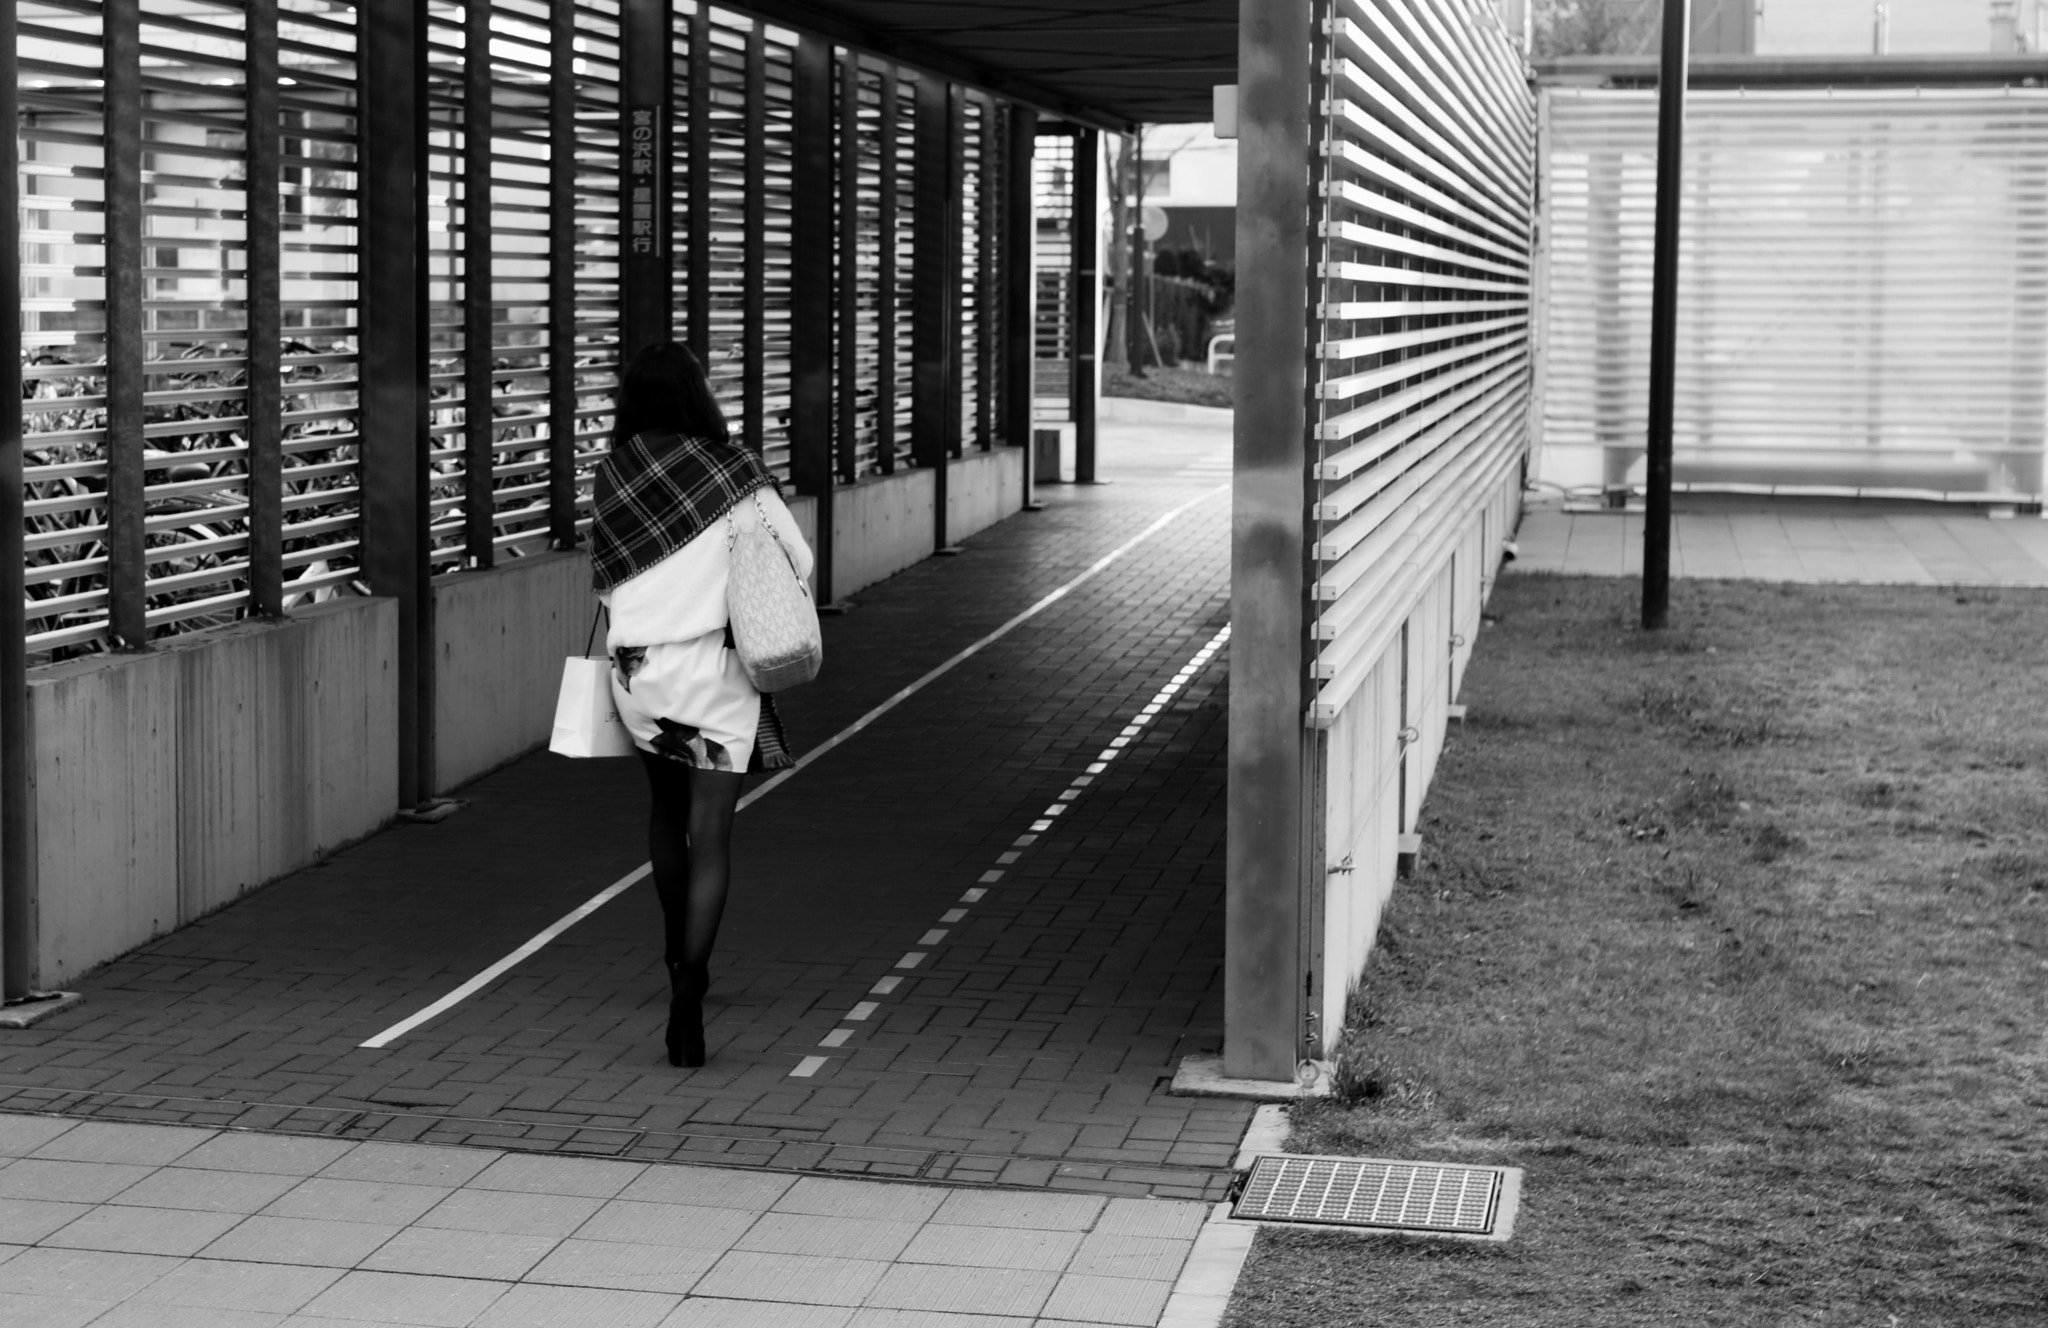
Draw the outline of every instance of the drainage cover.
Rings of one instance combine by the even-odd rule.
[[[1478,1235],[1493,1234],[1504,1174],[1501,1169],[1340,1157],[1260,1155],[1248,1175],[1232,1215],[1239,1219],[1371,1227]]]

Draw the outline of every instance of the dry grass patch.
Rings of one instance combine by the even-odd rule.
[[[1522,1222],[1507,1246],[1263,1232],[1231,1308],[1231,1328],[1284,1326],[1866,1324],[1882,1327],[2048,1323],[2048,1045],[2048,594],[1680,583],[1673,631],[1636,631],[1633,582],[1518,576],[1502,581],[1463,696],[1471,717],[1453,736],[1430,796],[1418,876],[1399,886],[1354,1013],[1340,1069],[1350,1100],[1297,1111],[1295,1149],[1526,1167]]]

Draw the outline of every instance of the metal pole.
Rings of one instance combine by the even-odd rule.
[[[952,141],[949,86],[928,74],[916,82],[914,196],[912,372],[912,431],[914,464],[934,471],[934,548],[946,547],[946,480],[951,438],[958,428],[948,429],[947,412],[952,396],[949,387],[954,354],[953,278],[959,259],[957,243],[950,243],[952,205],[946,193],[954,173],[948,168]]]
[[[1670,520],[1683,131],[1689,60],[1690,0],[1664,0],[1662,59],[1659,85],[1658,166],[1653,262],[1647,475],[1643,570],[1642,626],[1653,631],[1665,627],[1669,604]]]
[[[107,0],[103,20],[106,103],[106,139],[104,171],[106,378],[107,536],[110,629],[114,644],[125,651],[147,647],[145,419],[145,286],[143,274],[142,119],[144,101],[140,59],[140,10],[138,0]]]
[[[898,213],[898,123],[901,110],[896,69],[892,66],[883,67],[880,87],[878,216],[876,393],[876,458],[883,475],[895,470],[899,294],[896,258],[901,235]]]
[[[825,40],[803,34],[798,40],[793,62],[793,147],[789,429],[791,477],[796,493],[813,496],[817,504],[814,546],[819,601],[833,600],[834,459],[833,455],[834,219],[833,48]]]
[[[1004,283],[1002,354],[1003,358],[1002,437],[1007,444],[1025,449],[1024,503],[1033,504],[1033,460],[1034,330],[1033,303],[1035,292],[1034,247],[1035,216],[1033,192],[1037,113],[1019,105],[1010,107],[1002,238]]]
[[[1126,265],[1126,352],[1129,371],[1132,377],[1144,377],[1144,349],[1147,341],[1143,292],[1145,282],[1143,213],[1144,205],[1143,131],[1141,126],[1126,136],[1131,166],[1131,200],[1128,206],[1128,255]]]
[[[1084,127],[1076,129],[1073,152],[1073,201],[1070,231],[1072,255],[1071,312],[1072,333],[1071,414],[1075,429],[1075,482],[1092,483],[1096,480],[1098,319],[1100,296],[1098,289],[1100,130]]]
[[[835,442],[832,461],[833,480],[839,485],[856,482],[861,369],[859,352],[860,288],[863,231],[860,204],[861,79],[859,54],[851,50],[841,50],[837,58],[839,75],[838,162],[839,179],[837,236],[838,264],[836,292],[836,355]]]
[[[0,396],[15,404],[0,414],[0,998],[27,996],[35,963],[29,849],[30,802],[27,789],[31,765],[27,727],[24,504],[25,487],[21,357],[22,318],[17,311],[0,318]],[[0,120],[9,128],[0,141],[0,266],[0,307],[20,311],[22,292],[19,237],[19,81],[11,75],[17,68],[17,6],[0,4],[0,65],[11,73],[0,85]]]
[[[250,0],[247,24],[247,163],[248,473],[251,613],[272,618],[283,614],[282,316],[281,311],[281,126],[278,72],[278,8],[276,0]]]
[[[420,257],[428,251],[421,185],[426,171],[425,0],[369,0],[358,9],[364,18],[359,76],[358,160],[378,166],[362,173],[359,260],[363,569],[373,594],[395,598],[398,606],[398,718],[399,806],[413,807],[432,789],[432,669],[427,486],[427,383],[425,283]]]
[[[462,281],[464,460],[463,490],[466,563],[470,568],[487,569],[494,565],[493,302],[493,218],[492,197],[494,118],[490,52],[491,0],[467,0],[464,34],[465,58],[462,81]]]
[[[671,338],[673,269],[669,220],[671,160],[667,147],[670,119],[670,53],[672,14],[668,0],[627,0],[621,12],[622,41],[621,210],[621,360],[624,365],[643,347]]]
[[[576,379],[576,178],[577,170],[576,93],[574,61],[560,58],[551,63],[549,90],[549,222],[548,293],[549,435],[548,461],[550,542],[552,547],[563,551],[576,545],[575,440],[578,429]],[[575,17],[572,5],[556,4],[550,13],[550,40],[554,51],[574,50]]]

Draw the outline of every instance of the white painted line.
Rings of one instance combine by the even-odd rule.
[[[576,923],[651,873],[651,865],[643,864],[549,926],[515,950],[428,1006],[359,1044],[363,1048],[381,1048],[464,1000],[543,947]]]
[[[829,1061],[828,1057],[812,1055],[804,1057],[790,1073],[789,1077],[811,1077]]]
[[[941,917],[940,921],[950,924],[958,923],[967,916],[967,910],[960,908],[954,908],[946,911]]]
[[[922,945],[933,946],[942,943],[948,933],[945,929],[934,929],[926,932],[918,943]]]
[[[1027,847],[1034,843],[1038,836],[1035,834],[1024,834],[1014,841],[1015,846],[1020,848]]]
[[[925,952],[912,951],[906,953],[902,958],[898,960],[895,966],[902,969],[915,969],[927,956]]]
[[[1071,787],[1059,794],[1059,799],[1063,802],[1070,802],[1080,796],[1080,789],[1076,787]],[[1077,785],[1087,782],[1088,777],[1084,776],[1073,782]]]
[[[986,895],[986,890],[976,887],[967,889],[963,894],[961,902],[970,904],[980,902]]]
[[[1106,759],[1088,765],[1087,770],[1090,775],[1100,774],[1107,769],[1107,764]]]
[[[1018,852],[1014,851],[1008,851],[999,855],[996,861],[1000,864],[1007,865],[1015,863],[1020,856]]]
[[[1004,873],[999,870],[991,870],[984,873],[979,879],[982,883],[994,883],[1000,881]]]
[[[1032,823],[1031,829],[1036,832],[1043,832],[1049,830],[1052,824],[1051,820],[1040,820]]]
[[[818,1045],[825,1047],[840,1047],[849,1039],[854,1030],[845,1028],[836,1028],[824,1036]]]
[[[900,976],[890,975],[878,979],[870,990],[870,994],[877,995],[886,995],[892,993],[900,984],[902,980]]]
[[[1196,506],[1231,490],[1228,484],[1211,489],[1166,512],[1139,532],[1096,560],[1083,571],[885,699],[841,731],[810,750],[792,766],[771,777],[741,798],[736,809],[743,811],[945,674],[1065,597]],[[539,950],[651,871],[651,864],[644,864],[595,896],[509,954],[429,1006],[358,1045],[378,1049],[454,1006]]]
[[[1056,802],[1047,807],[1043,815],[1050,817],[1057,816],[1063,813],[1068,808],[1068,804]]]

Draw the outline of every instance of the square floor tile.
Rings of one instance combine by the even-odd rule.
[[[34,1156],[47,1159],[158,1166],[170,1163],[214,1137],[213,1130],[174,1126],[119,1122],[85,1121],[35,1150]]]
[[[1121,1235],[1097,1232],[1086,1237],[1067,1270],[1073,1274],[1170,1281],[1177,1277],[1192,1247],[1193,1240]]]
[[[470,1328],[657,1328],[682,1300],[678,1295],[625,1291],[613,1289],[526,1284],[514,1285],[476,1320]]]
[[[1094,1233],[1192,1240],[1211,1215],[1211,1205],[1184,1201],[1117,1197],[1111,1199],[1093,1227]]]
[[[49,1200],[19,1199],[0,1199],[0,1241],[24,1245],[38,1242],[91,1210],[93,1205]]]
[[[11,1291],[0,1291],[0,1323],[12,1328],[80,1328],[107,1312],[114,1304],[110,1301],[22,1294]]]
[[[1006,1189],[1000,1190],[956,1190],[949,1194],[932,1220],[946,1225],[1002,1227],[1025,1229],[1085,1231],[1093,1224],[1107,1202],[1103,1196]]]
[[[421,1227],[413,1227],[396,1235],[361,1262],[365,1269],[442,1276],[462,1276],[517,1281],[559,1243],[555,1237]]]
[[[558,1237],[566,1237],[583,1225],[603,1206],[603,1201],[593,1198],[498,1191],[457,1190],[419,1220],[418,1226]]]
[[[116,1307],[92,1322],[92,1328],[279,1328],[288,1321],[285,1314],[131,1301]]]
[[[122,1192],[115,1201],[122,1206],[237,1213],[251,1213],[261,1210],[301,1182],[291,1175],[247,1174],[236,1172],[169,1167],[156,1171]]]
[[[126,1190],[156,1170],[150,1165],[102,1163],[98,1162],[31,1158],[15,1161],[0,1170],[0,1198],[37,1199],[93,1203],[104,1202]]]
[[[717,1251],[682,1249],[607,1241],[571,1240],[563,1241],[524,1277],[527,1282],[676,1294],[687,1294],[721,1256]]]
[[[109,1205],[91,1209],[43,1240],[46,1246],[177,1256],[191,1256],[243,1220],[241,1214],[163,1210]]]
[[[1032,1328],[1038,1321],[1028,1317],[957,1314],[931,1311],[868,1307],[857,1311],[847,1328]]]
[[[1031,1270],[899,1264],[892,1267],[866,1302],[873,1307],[939,1311],[944,1313],[1032,1317],[1045,1302],[1058,1279],[1055,1273]]]
[[[591,1197],[613,1199],[648,1167],[644,1163],[561,1156],[508,1154],[498,1159],[467,1184],[469,1188]]]
[[[312,1136],[275,1135],[236,1131],[223,1133],[178,1158],[178,1166],[183,1168],[224,1170],[308,1177],[339,1161],[361,1145],[352,1142]]]
[[[725,1169],[671,1164],[651,1166],[619,1192],[620,1199],[671,1203],[701,1207],[729,1208],[757,1212],[766,1211],[797,1182],[792,1177]]]
[[[249,1217],[201,1251],[205,1258],[322,1267],[349,1268],[358,1264],[402,1229],[395,1224],[379,1224],[259,1215]]]
[[[867,1218],[918,1223],[929,1219],[941,1206],[948,1192],[932,1187],[804,1176],[774,1203],[774,1211],[846,1218]]]
[[[462,1185],[505,1155],[500,1150],[371,1141],[363,1143],[325,1168],[322,1175],[340,1179],[454,1187]]]
[[[1157,1324],[1173,1285],[1167,1281],[1151,1281],[1070,1274],[1063,1277],[1042,1312],[1044,1318],[1149,1326]]]
[[[609,1202],[573,1233],[578,1239],[619,1241],[721,1251],[732,1247],[760,1217],[751,1210],[691,1206],[617,1199]]]
[[[897,1262],[1031,1270],[1057,1272],[1064,1269],[1083,1238],[1080,1232],[1029,1230],[1007,1228],[948,1226],[932,1223],[920,1229],[911,1243],[897,1258]]]
[[[699,1295],[730,1299],[792,1302],[802,1304],[859,1306],[882,1278],[889,1266],[883,1262],[736,1251],[725,1254],[697,1286]]]
[[[849,1307],[804,1305],[791,1303],[691,1297],[661,1323],[660,1328],[845,1328],[856,1311]]]
[[[338,1269],[194,1259],[181,1264],[136,1294],[135,1299],[141,1302],[290,1314],[304,1305],[343,1274]]]
[[[738,1242],[736,1248],[750,1251],[886,1261],[896,1258],[919,1231],[918,1223],[820,1216],[794,1213],[768,1213],[759,1218]]]
[[[71,1119],[0,1113],[0,1158],[26,1156],[81,1123]]]
[[[119,1301],[143,1290],[180,1266],[179,1258],[132,1253],[38,1247],[23,1252],[5,1264],[4,1282],[8,1290],[21,1294]]]
[[[265,1216],[292,1217],[389,1224],[402,1227],[419,1219],[453,1192],[445,1187],[328,1178],[323,1176],[304,1180],[263,1209]]]
[[[362,1271],[349,1272],[304,1307],[304,1315],[406,1325],[410,1328],[465,1328],[508,1290],[507,1284],[498,1281]]]

